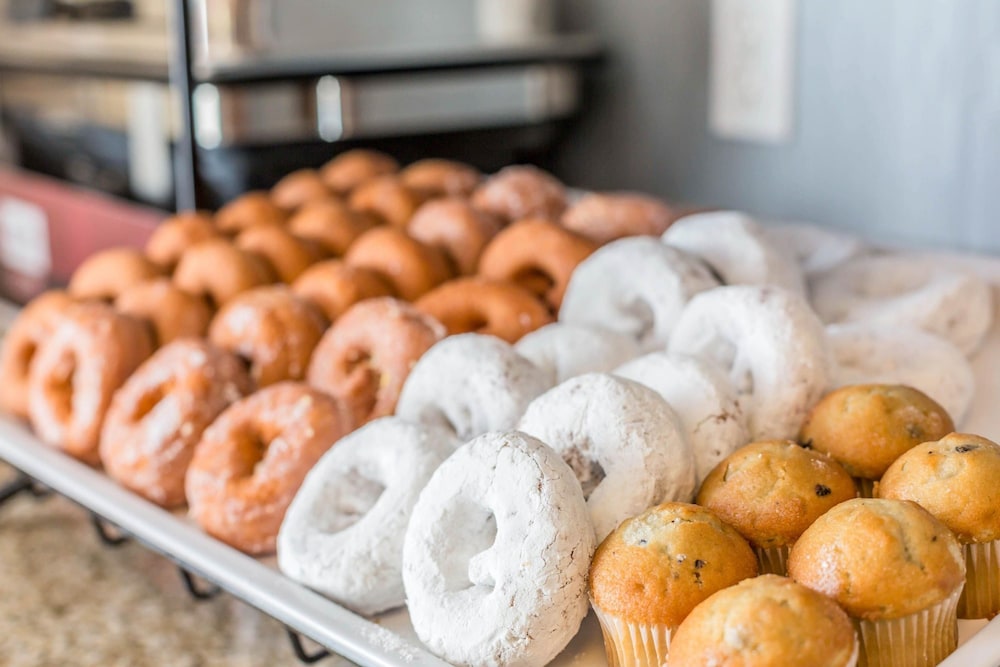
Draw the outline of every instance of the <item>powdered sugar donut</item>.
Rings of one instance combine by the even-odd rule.
[[[587,612],[586,574],[596,544],[584,500],[573,473],[553,450],[524,433],[484,433],[461,448],[441,465],[421,494],[406,533],[403,555],[403,576],[410,617],[417,635],[431,650],[452,664],[482,667],[544,666],[558,655],[577,632]]]
[[[807,277],[828,271],[865,252],[866,246],[859,238],[847,233],[811,224],[801,223],[781,223],[764,227],[765,237],[786,256],[793,257]]]
[[[644,352],[664,346],[669,339],[675,323],[686,303],[698,292],[717,286],[718,282],[700,260],[649,237],[632,237],[613,242],[598,250],[577,266],[570,280],[559,314],[559,320],[573,324],[603,326],[633,337]]]
[[[614,374],[640,383],[654,390],[673,408],[679,419],[693,451],[697,487],[720,461],[750,441],[746,418],[726,375],[715,364],[688,355],[667,353],[652,353],[628,362],[615,370]]]
[[[598,541],[602,540],[624,520],[662,502],[691,500],[695,490],[695,476],[693,455],[679,420],[671,408],[655,391],[635,382],[603,373],[589,373],[568,380],[538,397],[528,407],[518,426],[519,430],[538,438],[558,452],[574,472],[582,487]]]
[[[628,336],[605,328],[557,322],[545,326],[525,336],[515,344],[515,350],[533,363],[544,372],[550,385],[558,384],[570,378],[590,372],[608,372],[638,355],[639,351],[637,343]]]
[[[445,427],[464,441],[491,430],[504,430],[513,428],[529,403],[549,387],[543,372],[517,353],[511,345],[495,337],[471,333],[448,337],[431,347],[414,366],[402,388],[396,408],[396,415],[408,420]]]
[[[421,491],[439,465],[452,453],[459,443],[450,433],[432,426],[413,424],[395,417],[385,417],[374,421],[347,436],[330,449],[309,473],[287,512],[278,537],[278,565],[284,574],[363,614],[373,614],[402,605],[405,599],[401,573],[403,540],[412,509]]]
[[[739,404],[748,417],[751,440],[794,439],[809,410],[818,401],[829,385],[830,359],[823,326],[801,296],[780,288],[768,286],[734,286],[715,289],[700,295],[691,301],[678,322],[670,346],[670,352],[701,356],[722,365],[737,393]]]
[[[813,306],[826,323],[864,321],[898,327],[918,328],[948,339],[968,355],[977,349],[992,322],[992,295],[988,283],[975,274],[950,267],[941,267],[903,255],[885,255],[856,258],[821,277],[813,284]]]
[[[908,385],[922,391],[944,407],[956,424],[960,423],[967,413],[975,392],[975,377],[970,363],[956,346],[943,338],[915,329],[857,323],[829,325],[826,330],[834,361],[833,386],[876,383]]]
[[[805,295],[804,277],[794,257],[784,253],[770,242],[763,228],[749,216],[736,211],[715,211],[686,216],[675,222],[662,236],[663,242],[699,257],[712,267],[725,285],[775,285]]]

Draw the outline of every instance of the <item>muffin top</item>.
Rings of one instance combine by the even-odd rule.
[[[669,667],[701,667],[705,665],[726,665],[732,667],[813,667],[818,664],[833,667],[853,667],[857,658],[858,646],[853,626],[848,616],[833,600],[787,578],[774,575],[765,575],[745,580],[736,585],[717,592],[699,604],[681,624],[671,641]]]
[[[850,475],[828,455],[805,449],[790,441],[775,440],[752,443],[739,449],[717,465],[705,480],[698,495],[697,502],[713,510],[725,521],[734,527],[756,547],[773,547],[790,545],[819,517],[835,505],[856,496],[856,487]]]
[[[788,563],[789,575],[797,581],[834,599],[851,615],[870,620],[902,617],[935,605],[956,591],[965,579],[965,564],[961,549],[955,537],[944,525],[916,503],[900,500],[858,498],[841,503],[819,518],[803,534],[791,550]]]
[[[711,510],[687,503],[665,503],[623,522],[599,547],[592,562],[589,581],[591,598],[598,608],[629,623],[678,625],[697,604],[715,592],[757,574],[757,562],[750,547],[734,528],[725,523]]]
[[[910,450],[897,459],[887,470],[877,488],[877,497],[911,500],[918,503],[955,533],[961,543],[986,542],[1000,539],[1000,445],[977,435],[953,433],[935,442],[924,443]]]
[[[919,390],[901,385],[870,384],[841,387],[825,396],[813,409],[801,429],[800,442],[818,451],[831,454],[852,476],[869,479],[878,479],[895,459],[916,445],[941,438],[955,429],[952,419],[940,405]]]

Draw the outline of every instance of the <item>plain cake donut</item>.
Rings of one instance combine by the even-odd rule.
[[[661,199],[637,193],[622,192],[618,193],[589,193],[570,206],[561,219],[563,226],[599,244],[604,244],[622,237],[643,235],[660,236],[677,218],[676,212]]]
[[[283,227],[270,226],[248,228],[236,238],[235,243],[238,248],[262,258],[268,265],[273,273],[281,282],[291,283],[309,267],[320,259],[322,254],[318,245],[297,237]]]
[[[300,275],[292,285],[292,289],[295,294],[311,302],[319,308],[330,322],[334,322],[355,303],[367,299],[385,296],[393,296],[393,291],[389,283],[376,272],[360,267],[352,267],[339,260],[333,259],[314,264]]]
[[[718,282],[700,260],[650,237],[632,237],[613,242],[601,248],[578,266],[570,279],[559,315],[560,321],[581,325],[605,327],[633,337],[644,352],[659,349],[666,345],[682,310],[691,298],[700,292],[717,286]]]
[[[676,411],[693,452],[698,486],[716,465],[737,449],[750,442],[747,420],[727,377],[715,364],[688,355],[654,352],[626,363],[615,370],[614,374],[640,383],[656,391]]]
[[[499,233],[484,250],[480,262],[480,274],[484,277],[495,280],[506,280],[517,283],[545,300],[554,312],[558,312],[575,268],[595,251],[596,244],[554,223],[540,219],[528,219],[514,223]]]
[[[244,194],[233,200],[218,210],[214,218],[215,225],[221,232],[235,235],[251,227],[283,224],[287,218],[287,212],[272,201],[268,193],[263,191],[255,191]]]
[[[662,236],[663,242],[699,257],[708,264],[726,285],[774,285],[805,295],[804,277],[794,256],[784,253],[770,241],[763,227],[747,215],[732,211],[716,211],[686,216],[676,221]]]
[[[448,281],[422,296],[414,305],[443,324],[450,334],[474,332],[496,336],[510,343],[514,343],[526,334],[552,321],[548,308],[531,293],[512,283],[470,277]]]
[[[554,451],[528,435],[513,433],[487,433],[462,447],[438,468],[417,502],[404,540],[403,577],[410,616],[418,637],[435,653],[452,664],[481,667],[542,666],[554,659],[573,638],[587,612],[586,578],[595,543],[584,500],[572,472]]]
[[[903,255],[861,256],[845,263],[817,279],[813,285],[813,306],[824,322],[833,323],[863,321],[895,327],[909,327],[918,328],[950,340],[968,356],[977,350],[993,320],[992,292],[988,282],[971,272],[949,267],[935,265],[924,260]]]
[[[399,174],[404,185],[426,198],[437,197],[460,197],[467,198],[483,178],[479,171],[470,165],[450,160],[435,158],[417,160],[403,169]]]
[[[640,351],[635,341],[630,337],[606,328],[573,324],[556,321],[526,335],[515,344],[515,350],[544,372],[550,385],[555,385],[576,376],[591,372],[609,372],[638,355]]]
[[[352,425],[349,417],[336,400],[301,383],[283,382],[265,388],[231,405],[206,429],[197,445],[186,476],[185,487],[190,516],[209,534],[238,549],[252,555],[272,553],[284,515],[307,473],[330,447],[349,431]]]
[[[229,405],[252,391],[252,384],[240,360],[235,356],[201,339],[186,338],[177,340],[161,348],[142,364],[114,394],[102,428],[99,452],[106,473],[125,487],[166,508],[177,507],[185,503],[184,485],[185,475],[196,445],[206,427]]]
[[[119,247],[101,251],[90,256],[73,273],[67,289],[70,295],[76,300],[99,300],[111,302],[127,288],[154,278],[160,275],[160,268],[137,249]]]
[[[325,184],[318,171],[306,168],[291,172],[278,181],[270,190],[270,197],[277,206],[288,211],[293,211],[312,201],[323,199],[330,196],[331,191]]]
[[[342,257],[353,242],[367,231],[379,223],[371,216],[353,211],[338,198],[331,197],[325,199],[313,201],[306,204],[293,215],[288,224],[288,230],[298,237],[315,243],[326,253],[334,257]]]
[[[185,211],[169,218],[158,225],[147,242],[145,248],[145,255],[167,273],[173,271],[182,254],[190,247],[203,241],[220,236],[215,226],[211,214],[204,211]]]
[[[513,222],[525,218],[536,217],[551,220],[558,220],[567,206],[566,190],[563,184],[551,174],[531,165],[513,165],[504,168],[488,178],[476,188],[472,195],[471,202],[477,208],[493,215],[506,222]]]
[[[390,227],[377,227],[367,232],[355,241],[343,259],[350,265],[376,271],[391,284],[395,293],[401,298],[408,301],[415,300],[450,277],[451,273],[444,256],[438,249],[424,244],[410,237],[403,231]]]
[[[537,438],[555,450],[571,468],[581,485],[598,541],[602,540],[624,520],[654,505],[668,501],[691,502],[695,491],[695,471],[692,451],[677,415],[658,394],[644,385],[603,373],[590,373],[567,380],[532,401],[519,423],[518,429]]]
[[[543,372],[517,353],[511,345],[493,336],[469,333],[449,337],[431,347],[415,365],[403,387],[396,409],[396,415],[408,420],[445,427],[458,436],[463,442],[490,430],[505,430],[513,428],[530,402],[550,387]]]
[[[384,297],[359,302],[342,315],[325,333],[315,349],[306,377],[311,385],[335,397],[345,405],[353,416],[356,426],[375,418],[392,414],[405,381],[419,358],[447,333],[440,323],[406,303],[392,298]]]
[[[248,362],[250,377],[259,388],[286,380],[300,380],[305,377],[312,354],[326,327],[326,323],[318,309],[308,302],[298,297],[286,286],[274,286],[259,287],[242,293],[231,300],[222,308],[211,322],[208,337],[212,343],[239,356]]]
[[[157,345],[161,346],[181,337],[199,337],[205,335],[212,317],[212,312],[205,300],[186,292],[178,287],[169,278],[162,277],[137,284],[123,291],[115,301],[114,305],[118,311],[147,321],[152,327]]]
[[[747,416],[751,440],[795,439],[809,411],[823,395],[829,386],[831,360],[822,324],[800,295],[780,288],[764,286],[734,286],[718,288],[696,296],[684,310],[676,325],[669,347],[670,352],[698,356],[718,364],[723,368],[736,392],[740,405]]]
[[[238,294],[252,288],[274,282],[274,276],[266,262],[256,255],[242,250],[225,239],[215,239],[200,243],[190,248],[183,254],[173,275],[174,283],[186,292],[205,298],[213,308],[221,307]]]
[[[97,464],[100,430],[113,394],[153,350],[152,336],[147,326],[139,320],[116,312],[111,306],[97,302],[70,304],[59,317],[57,325],[40,349],[31,365],[28,386],[28,409],[31,425],[40,439],[87,463]]]
[[[382,152],[370,149],[351,149],[338,155],[325,164],[320,171],[323,181],[333,192],[343,195],[347,194],[359,185],[381,175],[395,173],[399,168],[398,162],[390,156]]]
[[[476,273],[483,250],[500,229],[500,222],[492,216],[475,209],[464,199],[452,197],[431,200],[421,206],[410,221],[406,230],[412,237],[430,246],[438,247],[449,259],[459,275],[470,275]]]
[[[370,615],[404,605],[405,599],[402,577],[402,554],[405,531],[418,496],[436,469],[459,445],[452,435],[430,426],[413,424],[394,417],[385,417],[374,421],[346,436],[327,452],[309,473],[287,512],[279,533],[277,546],[278,566],[285,575],[362,614]]]

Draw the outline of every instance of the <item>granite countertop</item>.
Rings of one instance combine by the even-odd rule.
[[[200,603],[188,596],[175,565],[132,541],[114,549],[99,542],[86,512],[57,495],[38,500],[25,493],[0,507],[0,665],[7,667],[89,666],[240,667],[298,665],[282,625],[225,594]],[[14,470],[0,463],[0,486],[14,479]]]

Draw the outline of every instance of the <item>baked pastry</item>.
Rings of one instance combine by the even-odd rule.
[[[794,442],[774,440],[752,443],[739,449],[722,461],[705,479],[698,493],[697,503],[715,511],[721,518],[739,531],[756,551],[761,571],[782,575],[786,574],[788,553],[792,544],[817,518],[836,505],[855,497],[857,493],[853,480],[841,466],[828,456],[801,447]]]
[[[165,272],[169,273],[173,271],[182,254],[190,247],[203,241],[219,236],[219,232],[215,227],[212,215],[204,211],[186,211],[166,219],[158,225],[146,243],[145,255]]]
[[[188,293],[204,298],[213,310],[219,308],[238,294],[249,289],[274,282],[276,278],[267,263],[257,255],[242,250],[225,239],[214,239],[194,245],[183,253],[172,278],[177,286]]]
[[[390,227],[377,227],[367,232],[355,241],[343,259],[350,265],[368,269],[378,273],[391,284],[394,292],[404,300],[413,301],[451,277],[451,271],[443,254],[436,248],[424,244],[410,237],[403,231]]]
[[[958,617],[968,619],[991,618],[1000,612],[1000,489],[1000,445],[981,437],[969,434],[952,433],[937,441],[923,443],[901,455],[887,470],[875,489],[878,497],[914,501],[926,509],[954,533],[964,551],[967,577],[966,584],[958,604]]]
[[[707,508],[681,503],[665,503],[625,521],[598,547],[590,568],[589,587],[592,606],[601,625],[609,666],[614,667],[660,667],[667,663],[672,636],[680,624],[697,605],[714,593],[757,574],[757,562],[751,549],[739,533]]]
[[[421,206],[408,223],[407,232],[414,238],[428,245],[439,248],[448,258],[458,275],[470,275],[476,273],[483,250],[500,229],[500,221],[489,214],[474,209],[465,199],[450,197],[431,200]]]
[[[419,195],[407,188],[396,175],[383,175],[370,180],[353,189],[347,202],[353,210],[375,216],[396,229],[406,229],[408,223],[424,200]]]
[[[338,198],[331,197],[324,199],[312,201],[304,205],[293,215],[288,224],[288,230],[298,237],[315,243],[327,254],[334,257],[342,257],[355,240],[378,223],[374,217],[352,210]]]
[[[100,251],[85,259],[71,276],[67,290],[75,300],[99,300],[111,302],[124,290],[136,284],[150,280],[160,275],[160,268],[137,249],[118,247]]]
[[[398,162],[390,156],[382,152],[370,149],[352,149],[339,154],[324,165],[320,171],[323,181],[334,193],[345,195],[361,184],[383,174],[391,174],[396,172],[399,168]]]
[[[480,172],[470,165],[455,161],[437,158],[429,158],[416,161],[401,170],[399,175],[404,185],[428,199],[435,197],[468,197],[483,178]]]
[[[580,489],[571,471],[550,448],[523,433],[488,433],[459,448],[434,474],[414,507],[404,544],[403,577],[410,617],[418,637],[435,653],[451,664],[493,667],[548,664],[563,650],[576,633],[587,612],[586,571],[595,544]]]
[[[631,337],[605,328],[561,322],[554,322],[525,335],[515,345],[515,350],[534,364],[545,373],[549,384],[553,386],[573,377],[591,372],[609,372],[638,355],[638,345]]]
[[[114,304],[119,312],[147,321],[153,329],[156,346],[163,346],[178,338],[187,337],[199,337],[205,335],[213,314],[205,300],[184,291],[168,278],[162,277],[133,285],[120,293]]]
[[[899,385],[875,385],[844,386],[828,394],[815,405],[802,426],[798,441],[820,452],[831,455],[857,480],[862,497],[871,497],[873,484],[898,457],[921,443],[938,440],[954,430],[954,424],[943,408],[923,393],[913,388]]]
[[[297,237],[283,227],[270,225],[250,228],[239,234],[235,240],[235,245],[245,251],[263,259],[277,278],[283,283],[291,283],[311,265],[321,259],[322,255],[319,245]]]
[[[516,342],[523,336],[552,321],[552,317],[545,305],[533,295],[515,284],[501,281],[491,281],[476,277],[449,280],[419,298],[414,305],[443,324],[450,334],[474,332],[496,336],[510,343]]]
[[[477,208],[493,215],[508,223],[527,218],[541,218],[554,221],[559,219],[567,206],[565,186],[552,175],[536,167],[529,165],[512,165],[504,168],[481,183],[472,194],[471,203]]]
[[[661,236],[677,218],[677,213],[665,202],[652,196],[636,193],[621,192],[615,193],[587,193],[565,211],[561,219],[563,226],[599,244],[604,244],[623,237],[640,235]]]
[[[323,312],[329,322],[334,322],[355,303],[366,299],[395,295],[389,283],[376,272],[363,268],[350,266],[339,260],[327,260],[313,265],[302,273],[291,286],[295,294],[313,303]]]
[[[858,659],[858,642],[850,619],[834,601],[784,577],[767,574],[745,580],[731,587],[718,591],[697,606],[679,626],[670,647],[670,667],[703,667],[707,665],[728,665],[744,667],[855,667]]]
[[[789,575],[798,582],[834,599],[853,619],[859,634],[862,665],[905,665],[917,667],[936,665],[957,647],[956,607],[965,577],[965,565],[960,546],[951,532],[923,508],[909,501],[858,498],[841,503],[817,519],[800,537],[792,548],[788,563]]]
[[[240,196],[230,202],[218,210],[215,217],[215,225],[222,232],[228,234],[237,234],[248,228],[258,226],[283,224],[287,218],[287,212],[272,201],[268,193],[263,191],[253,191]]]
[[[270,197],[276,205],[288,211],[293,211],[298,209],[309,202],[329,197],[331,193],[330,189],[326,186],[318,171],[311,169],[300,169],[290,173],[278,181],[270,190]]]

